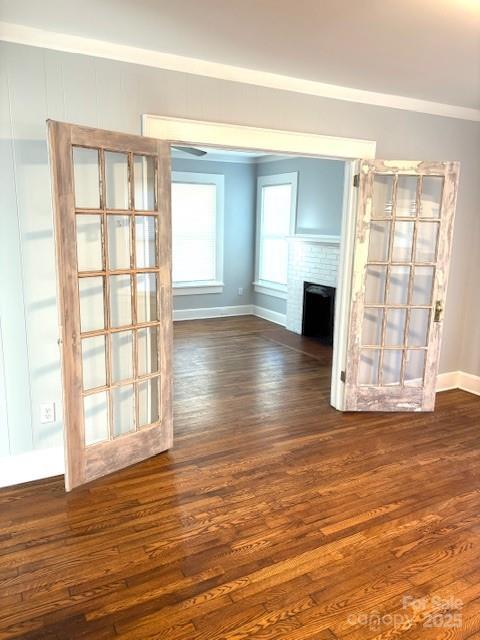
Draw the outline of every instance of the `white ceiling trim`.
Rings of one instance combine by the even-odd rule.
[[[480,121],[480,110],[402,96],[362,90],[245,68],[120,44],[61,33],[0,21],[0,40],[8,42],[92,56],[213,78],[322,97],[352,102],[411,111],[433,115],[475,121]]]

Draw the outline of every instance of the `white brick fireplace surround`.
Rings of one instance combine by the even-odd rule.
[[[304,287],[304,281],[320,285],[336,287],[338,270],[340,246],[338,237],[332,236],[289,236],[287,304],[286,309],[286,328],[301,335],[302,326]]]

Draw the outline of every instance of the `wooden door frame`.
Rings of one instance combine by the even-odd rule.
[[[198,145],[218,148],[256,150],[268,153],[281,153],[345,161],[344,192],[340,244],[340,254],[336,293],[331,389],[330,404],[338,410],[344,410],[345,385],[341,373],[346,366],[353,263],[357,194],[353,179],[358,167],[359,159],[376,159],[376,141],[283,130],[272,129],[161,116],[152,114],[142,114],[142,133],[146,136],[168,140],[173,144],[192,146]]]

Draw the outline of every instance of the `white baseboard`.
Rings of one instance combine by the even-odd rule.
[[[475,375],[464,372],[460,372],[459,381],[459,388],[465,391],[478,395],[480,395],[480,376]]]
[[[201,319],[248,315],[254,315],[283,326],[286,324],[286,315],[255,305],[241,305],[237,306],[230,306],[192,309],[178,310],[173,310],[173,320],[177,321]]]
[[[438,374],[437,378],[436,391],[439,392],[458,388],[458,383],[460,371],[452,371]]]
[[[286,324],[286,314],[279,313],[259,306],[253,305],[253,315],[254,315],[280,325],[285,326]]]
[[[480,376],[478,376],[461,371],[453,371],[439,374],[437,378],[437,392],[453,389],[460,389],[476,395],[480,395]]]
[[[0,487],[4,487],[14,485],[64,474],[64,452],[63,447],[54,447],[56,448],[39,449],[20,454],[7,457],[0,459]]]
[[[238,306],[230,306],[205,308],[178,310],[173,310],[173,320],[176,321],[200,319],[247,315],[253,315],[253,305],[240,305]]]

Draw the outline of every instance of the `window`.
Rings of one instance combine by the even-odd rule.
[[[256,278],[254,285],[256,291],[284,298],[286,297],[288,256],[288,236],[294,233],[297,201],[297,172],[259,177],[257,183],[257,236],[256,259]]]
[[[218,293],[223,291],[223,217],[224,195],[224,175],[182,172],[172,172],[172,254],[174,295],[184,295],[202,293]]]

